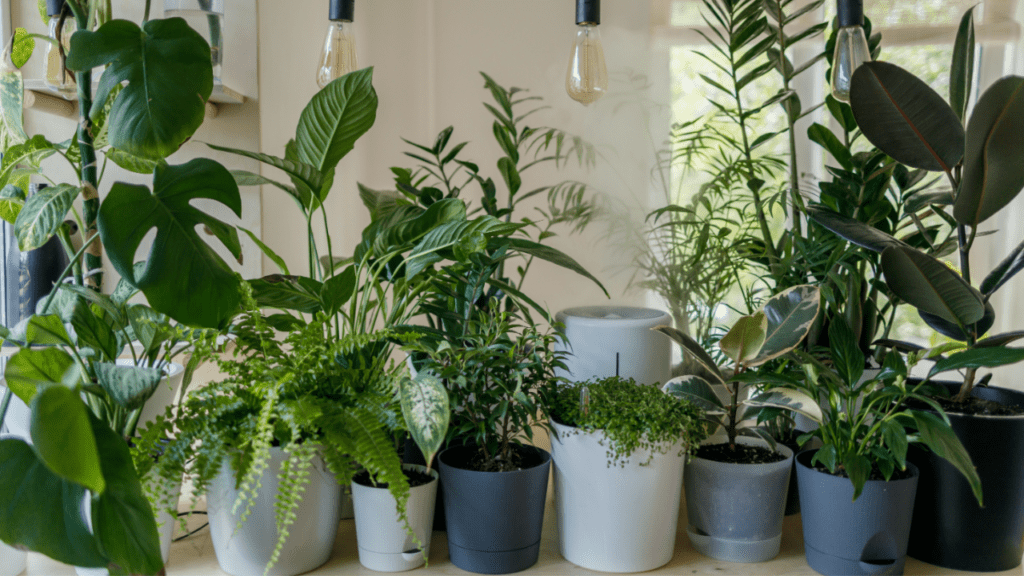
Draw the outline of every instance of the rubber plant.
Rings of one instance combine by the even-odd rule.
[[[1024,350],[1006,345],[1024,336],[1024,331],[985,336],[996,320],[990,298],[1024,267],[1024,242],[1019,245],[975,287],[972,283],[971,251],[982,224],[1008,205],[1024,187],[1024,174],[1018,169],[1024,160],[1024,146],[1018,137],[1024,126],[1024,77],[1008,76],[996,81],[979,97],[971,115],[967,113],[973,78],[975,45],[972,9],[961,20],[952,58],[949,103],[913,74],[893,64],[879,61],[866,64],[855,71],[851,88],[851,109],[864,135],[895,161],[908,167],[942,173],[953,191],[949,198],[932,197],[930,208],[955,224],[960,271],[880,230],[820,207],[810,213],[815,220],[852,243],[881,254],[880,268],[889,289],[901,300],[914,306],[928,326],[963,345],[957,351],[937,361],[928,374],[928,379],[948,371],[963,370],[963,383],[954,401],[967,401],[976,382],[978,368],[1002,366],[1024,360]],[[921,347],[907,343],[889,342],[904,350],[917,350]]]
[[[117,573],[154,574],[163,572],[155,520],[134,467],[126,438],[135,428],[138,408],[162,377],[159,368],[170,340],[186,335],[172,321],[199,327],[223,327],[238,309],[238,283],[229,266],[195,230],[201,224],[236,258],[241,250],[234,228],[189,205],[190,200],[204,198],[222,204],[238,216],[242,207],[237,187],[226,168],[206,158],[172,166],[165,161],[199,128],[213,84],[209,45],[181,19],[146,20],[141,24],[110,18],[109,4],[101,0],[67,0],[66,5],[79,30],[72,36],[65,64],[76,73],[80,118],[76,131],[62,143],[24,133],[24,79],[5,53],[0,74],[0,144],[4,145],[0,173],[0,215],[13,225],[21,251],[34,250],[56,235],[68,250],[70,283],[56,288],[37,314],[5,330],[5,335],[22,345],[7,364],[5,376],[12,389],[31,409],[31,445],[20,439],[0,440],[0,539],[71,565],[107,568]],[[40,161],[56,154],[65,159],[79,177],[75,183],[57,183],[34,195],[26,196],[27,177],[40,172]],[[102,167],[108,160],[134,171],[152,175],[153,187],[114,182],[100,202]],[[109,297],[98,294],[102,283],[101,258],[105,251],[125,285]],[[136,360],[149,366],[118,367],[113,361],[130,340],[141,340],[146,352]],[[154,227],[157,235],[142,263],[134,260],[142,237]],[[127,295],[141,290],[152,308],[126,304]],[[72,222],[81,234],[81,248],[73,247]],[[91,528],[82,510],[83,500],[91,507]],[[95,91],[91,71],[104,68]]]
[[[763,409],[779,409],[797,412],[820,421],[820,413],[816,401],[802,392],[794,390],[777,391],[770,394],[761,394],[749,400],[740,399],[743,384],[770,381],[775,378],[774,374],[752,369],[793,352],[808,334],[821,309],[820,291],[816,287],[805,285],[793,287],[769,299],[760,311],[740,318],[719,342],[720,351],[734,362],[731,376],[726,376],[700,344],[682,332],[670,326],[660,326],[653,328],[673,339],[711,374],[715,384],[725,386],[729,400],[723,402],[708,381],[696,375],[675,377],[663,386],[664,392],[695,403],[705,411],[704,419],[713,426],[712,433],[719,427],[724,428],[731,448],[735,448],[737,436],[761,438],[774,447],[775,441],[768,431],[759,427],[746,426],[742,422],[758,417]]]

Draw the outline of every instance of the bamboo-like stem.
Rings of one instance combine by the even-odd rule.
[[[77,133],[77,138],[81,159],[81,170],[80,179],[83,190],[83,210],[86,229],[82,231],[85,246],[98,233],[97,224],[97,216],[99,208],[97,162],[90,113],[93,101],[92,86],[92,70],[76,71],[76,79],[78,90],[80,120]],[[98,244],[84,256],[84,270],[88,277],[85,284],[98,291],[102,291],[102,247]],[[67,5],[74,15],[80,30],[87,30],[89,25],[89,14],[88,5],[84,10],[77,0],[68,0]],[[101,270],[94,274],[88,274],[94,270]]]

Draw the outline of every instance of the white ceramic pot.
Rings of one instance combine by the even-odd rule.
[[[599,443],[606,438],[602,432],[583,432],[575,433],[576,429],[554,422],[555,436],[551,441],[554,477],[554,493],[560,552],[570,562],[591,570],[607,572],[637,572],[651,570],[667,564],[673,556],[682,489],[685,454],[680,457],[681,445],[676,445],[665,454],[655,454],[649,465],[639,466],[651,456],[647,450],[634,453],[625,467],[608,466],[607,447]]]
[[[411,488],[406,510],[409,525],[415,535],[415,539],[407,532],[405,524],[398,517],[395,499],[388,489],[364,486],[356,482],[352,482],[352,498],[354,505],[359,560],[362,565],[373,570],[385,572],[396,572],[410,570],[423,565],[428,558],[438,483],[438,472],[431,469],[432,482]],[[404,469],[426,473],[426,467],[405,463]]]
[[[219,474],[211,483],[207,494],[208,514],[211,535],[219,565],[224,572],[237,576],[262,576],[278,539],[274,507],[278,494],[278,475],[287,455],[282,449],[274,447],[270,451],[270,462],[260,479],[260,487],[246,522],[239,526],[240,506],[237,514],[231,511],[239,494],[235,487],[235,477],[229,459],[225,459]],[[324,564],[330,557],[339,522],[339,506],[343,490],[320,456],[315,456],[310,470],[310,477],[301,498],[295,521],[289,528],[289,536],[277,562],[269,572],[269,576],[291,576],[310,571]]]
[[[16,576],[22,573],[26,568],[27,556],[26,552],[14,548],[0,541],[0,576]]]

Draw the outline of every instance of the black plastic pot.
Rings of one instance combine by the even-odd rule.
[[[889,481],[869,480],[857,500],[852,502],[853,486],[849,479],[817,471],[809,467],[816,449],[800,452],[796,457],[806,558],[810,567],[821,574],[832,575],[902,575],[905,562],[914,500],[919,475],[917,469],[910,463],[907,468],[914,474],[909,478]]]
[[[953,466],[929,452],[912,448],[907,457],[921,470],[921,480],[915,504],[909,552],[911,557],[939,566],[974,572],[1004,571],[1020,566],[1024,550],[1024,416],[976,416],[948,414],[952,428],[971,457],[982,482],[984,509],[979,506],[965,478]],[[974,396],[1008,405],[1024,406],[1024,393],[1000,388],[974,388]],[[959,385],[946,385],[954,394]]]
[[[475,451],[476,447],[453,447],[442,452],[438,458],[446,513],[450,560],[458,567],[467,571],[485,574],[501,574],[521,571],[535,564],[539,556],[542,525],[550,465],[550,454],[542,449],[522,446],[522,451],[531,452],[540,458],[541,464],[525,469],[508,472],[481,472],[459,468]]]

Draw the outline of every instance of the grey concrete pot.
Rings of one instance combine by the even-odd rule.
[[[781,544],[782,525],[793,458],[792,450],[777,444],[777,450],[786,456],[785,460],[767,464],[737,464],[717,462],[694,457],[687,463],[684,474],[688,521],[687,534],[695,549],[703,554],[720,560],[751,563],[767,561],[778,555]],[[766,441],[749,438],[737,438],[737,443],[767,447]]]
[[[817,471],[809,467],[815,450],[802,451],[797,457],[797,468],[806,556],[809,565],[819,573],[829,575],[902,575],[905,563],[913,508],[919,473],[912,464],[906,465],[913,475],[909,478],[889,481],[869,480],[857,500],[853,501],[853,486],[849,479]]]

